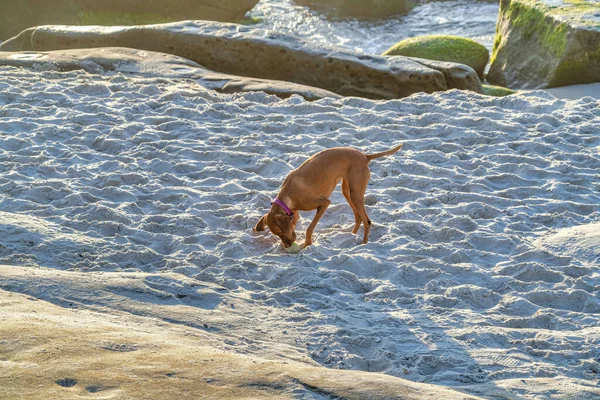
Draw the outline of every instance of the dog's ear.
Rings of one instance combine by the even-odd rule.
[[[266,226],[267,226],[266,223],[268,215],[268,213],[266,214],[260,218],[256,225],[253,229],[255,231],[261,231],[265,230]]]

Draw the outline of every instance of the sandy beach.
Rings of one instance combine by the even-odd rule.
[[[598,224],[600,220],[600,101],[588,96],[575,100],[559,99],[542,90],[498,99],[458,90],[385,101],[348,98],[308,102],[297,96],[284,100],[260,92],[228,95],[207,91],[193,81],[160,77],[132,78],[117,72],[103,76],[78,71],[62,72],[1,67],[0,80],[0,264],[0,287],[25,316],[27,308],[20,296],[73,322],[68,335],[104,320],[122,327],[152,325],[151,333],[165,332],[169,355],[209,344],[212,350],[226,352],[229,363],[261,361],[291,364],[282,390],[268,393],[283,397],[326,398],[331,395],[352,398],[344,385],[332,389],[331,382],[355,379],[331,375],[324,391],[314,393],[293,381],[306,379],[306,368],[384,373],[395,386],[395,377],[488,398],[600,399],[600,289]],[[320,149],[346,145],[368,152],[382,151],[403,142],[401,153],[372,162],[365,207],[373,223],[369,244],[361,245],[362,232],[352,235],[353,215],[338,188],[331,198],[332,204],[315,230],[315,244],[296,255],[287,254],[276,237],[250,229],[268,209],[287,173]],[[100,398],[83,390],[91,384],[106,389],[122,383],[124,392],[106,390],[106,398],[124,398],[136,388],[107,375],[91,381],[82,368],[70,378],[86,383],[67,388],[49,381],[60,398]],[[18,352],[3,351],[1,363],[15,373],[11,362],[42,364],[41,357],[29,362]],[[299,223],[299,243],[313,215],[305,213]],[[4,325],[3,347],[19,336]],[[261,390],[246,377],[237,377],[240,387]],[[145,336],[143,345],[153,349],[155,337]]]
[[[589,84],[585,84],[575,85],[546,89],[549,93],[558,98],[569,99],[574,100],[589,96],[596,99],[600,99],[600,83],[593,83]]]

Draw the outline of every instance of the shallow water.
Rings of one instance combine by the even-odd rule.
[[[494,2],[482,2],[467,0],[428,2],[418,6],[407,15],[383,20],[379,19],[363,20],[350,19],[342,20],[329,20],[323,15],[308,8],[294,5],[290,0],[261,0],[250,15],[263,20],[258,26],[292,34],[323,44],[343,46],[367,54],[380,54],[399,41],[411,37],[430,34],[448,34],[469,37],[482,43],[491,50],[493,44],[498,5]]]

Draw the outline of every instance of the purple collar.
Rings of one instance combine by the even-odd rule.
[[[287,215],[291,217],[293,216],[293,212],[292,211],[284,202],[277,198],[273,201],[272,205],[273,204],[276,204],[283,208]]]

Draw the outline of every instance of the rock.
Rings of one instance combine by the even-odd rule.
[[[355,17],[359,18],[364,17],[379,18],[383,18],[396,15],[406,15],[418,4],[418,0],[295,0],[295,3],[308,7],[332,16],[343,17]]]
[[[295,94],[301,96],[308,101],[312,101],[327,97],[340,98],[343,96],[322,89],[288,82],[253,78],[237,77],[230,75],[216,73],[205,75],[202,81],[203,86],[217,90],[223,93],[234,93],[260,91],[285,99]],[[224,77],[229,80],[221,86]]]
[[[220,345],[222,338],[242,336],[236,326],[247,322],[248,318],[233,311],[209,317],[224,327],[214,334],[195,327],[200,318],[209,316],[210,311],[184,301],[174,314],[173,306],[152,303],[152,315],[143,295],[132,296],[129,291],[116,292],[115,288],[125,279],[144,294],[145,280],[160,277],[138,273],[111,273],[94,282],[90,276],[96,274],[38,268],[0,267],[0,302],[2,309],[0,332],[3,370],[0,379],[3,399],[149,399],[172,400],[203,399],[276,399],[310,398],[357,399],[383,400],[388,399],[418,400],[431,399],[456,400],[483,400],[476,395],[466,394],[440,384],[419,383],[381,373],[327,368],[285,349],[291,345],[271,339],[261,344],[260,349],[244,354]],[[107,307],[86,303],[76,293],[94,293],[110,302]],[[58,386],[57,378],[76,385],[68,389]],[[237,323],[229,325],[218,320],[221,315]],[[28,279],[40,286],[39,290],[32,289]],[[75,307],[66,306],[75,297]],[[594,396],[598,390],[586,389]],[[500,390],[487,389],[495,394]],[[18,286],[25,294],[12,287]]]
[[[386,51],[383,55],[397,55],[457,63],[466,65],[474,69],[482,80],[483,78],[484,70],[489,60],[489,53],[486,47],[471,39],[456,36],[442,35],[430,35],[411,38],[402,41],[396,44]]]
[[[503,87],[499,86],[487,85],[482,85],[483,93],[484,94],[489,96],[500,97],[501,97],[517,93],[516,91]]]
[[[476,72],[470,66],[456,63],[431,60],[412,57],[408,57],[411,59],[429,68],[437,70],[444,74],[448,87],[464,90],[473,90],[473,88],[481,88],[481,83]],[[481,89],[475,91],[481,92]]]
[[[585,83],[600,82],[600,4],[593,0],[582,0],[565,3],[560,0],[501,0],[491,65],[487,78],[490,83],[511,88],[533,89]]]
[[[155,14],[178,20],[195,19],[200,19],[214,21],[232,22],[241,20],[247,12],[251,10],[258,2],[258,0],[157,0],[134,1],[113,0],[83,0],[82,7],[88,10],[109,12],[117,14],[142,14],[146,13]]]
[[[257,4],[259,0],[150,0],[142,1],[120,0],[55,0],[50,2],[46,0],[15,0],[2,2],[2,11],[0,15],[0,40],[9,38],[28,28],[41,25],[58,24],[69,24],[80,25],[85,23],[104,25],[131,24],[151,23],[155,23],[188,19],[197,19],[217,21],[235,22],[241,20],[245,14]]]
[[[325,90],[287,82],[247,78],[219,73],[207,70],[194,62],[183,58],[167,54],[124,48],[105,48],[82,49],[41,52],[0,52],[0,65],[4,65],[43,70],[69,71],[82,70],[96,74],[104,74],[117,72],[137,77],[158,77],[194,80],[204,88],[226,93],[261,91],[283,98],[287,98],[294,94],[299,95],[308,100],[315,100],[326,97],[341,97]]]
[[[390,99],[408,96],[417,92],[433,92],[458,87],[480,92],[481,86],[477,76],[462,76],[463,72],[448,79],[442,72],[405,57],[389,57],[360,55],[342,49],[318,45],[290,35],[277,33],[250,26],[202,21],[186,21],[168,24],[127,27],[97,27],[45,26],[28,29],[0,45],[0,51],[44,51],[64,49],[103,47],[128,47],[177,55],[194,61],[211,70],[239,76],[286,81],[323,89],[345,96],[354,96],[378,99]]]

